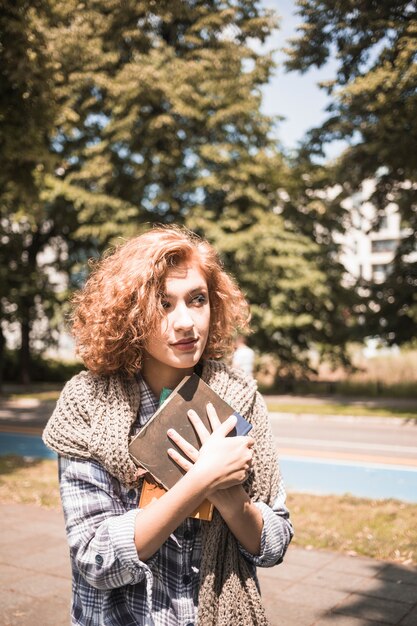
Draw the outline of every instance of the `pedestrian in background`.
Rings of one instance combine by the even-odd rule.
[[[245,336],[239,335],[236,340],[235,346],[235,350],[233,354],[232,363],[232,367],[240,370],[246,374],[246,375],[253,376],[254,368],[254,363],[255,355],[254,350],[247,345],[247,341]]]

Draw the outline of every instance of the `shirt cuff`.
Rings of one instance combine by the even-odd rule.
[[[131,580],[124,584],[135,584],[141,581],[146,576],[150,575],[150,564],[153,558],[149,559],[146,563],[140,560],[136,548],[134,540],[136,517],[140,509],[133,509],[122,515],[115,516],[108,519],[108,531],[110,540],[113,546],[114,551],[123,568],[130,573]]]
[[[250,554],[239,542],[239,548],[241,552],[251,563],[257,567],[270,567],[277,564],[281,560],[285,549],[286,543],[282,526],[282,521],[268,505],[260,501],[253,503],[261,512],[263,519],[263,525],[261,539],[260,553],[257,555]]]

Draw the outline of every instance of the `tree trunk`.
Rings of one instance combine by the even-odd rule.
[[[19,382],[23,384],[29,384],[31,381],[31,365],[30,342],[30,324],[29,320],[21,321],[21,344],[19,356]]]
[[[4,373],[5,361],[5,345],[6,343],[3,331],[3,329],[0,322],[0,394],[3,388]]]

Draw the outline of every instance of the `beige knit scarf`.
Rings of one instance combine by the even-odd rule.
[[[43,433],[43,439],[46,445],[62,455],[96,460],[102,464],[108,472],[126,486],[138,484],[138,469],[131,460],[128,450],[132,426],[136,419],[139,406],[139,388],[136,380],[118,375],[108,377],[96,376],[88,372],[82,372],[67,383],[58,401],[56,408]],[[198,612],[198,623],[202,626],[267,626],[268,622],[260,598],[257,586],[247,562],[240,552],[236,540],[216,510],[212,522],[202,522],[203,541]],[[222,363],[208,360],[203,367],[202,377],[218,394],[253,424],[252,434],[255,438],[253,470],[245,487],[252,498],[272,505],[278,493],[278,468],[275,449],[268,421],[266,408],[261,397],[256,391],[256,384],[234,370],[230,370]]]

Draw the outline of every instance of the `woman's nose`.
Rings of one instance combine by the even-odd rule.
[[[182,329],[186,330],[191,329],[194,325],[194,321],[190,312],[186,306],[178,306],[174,312],[174,316],[173,325],[175,329]]]

